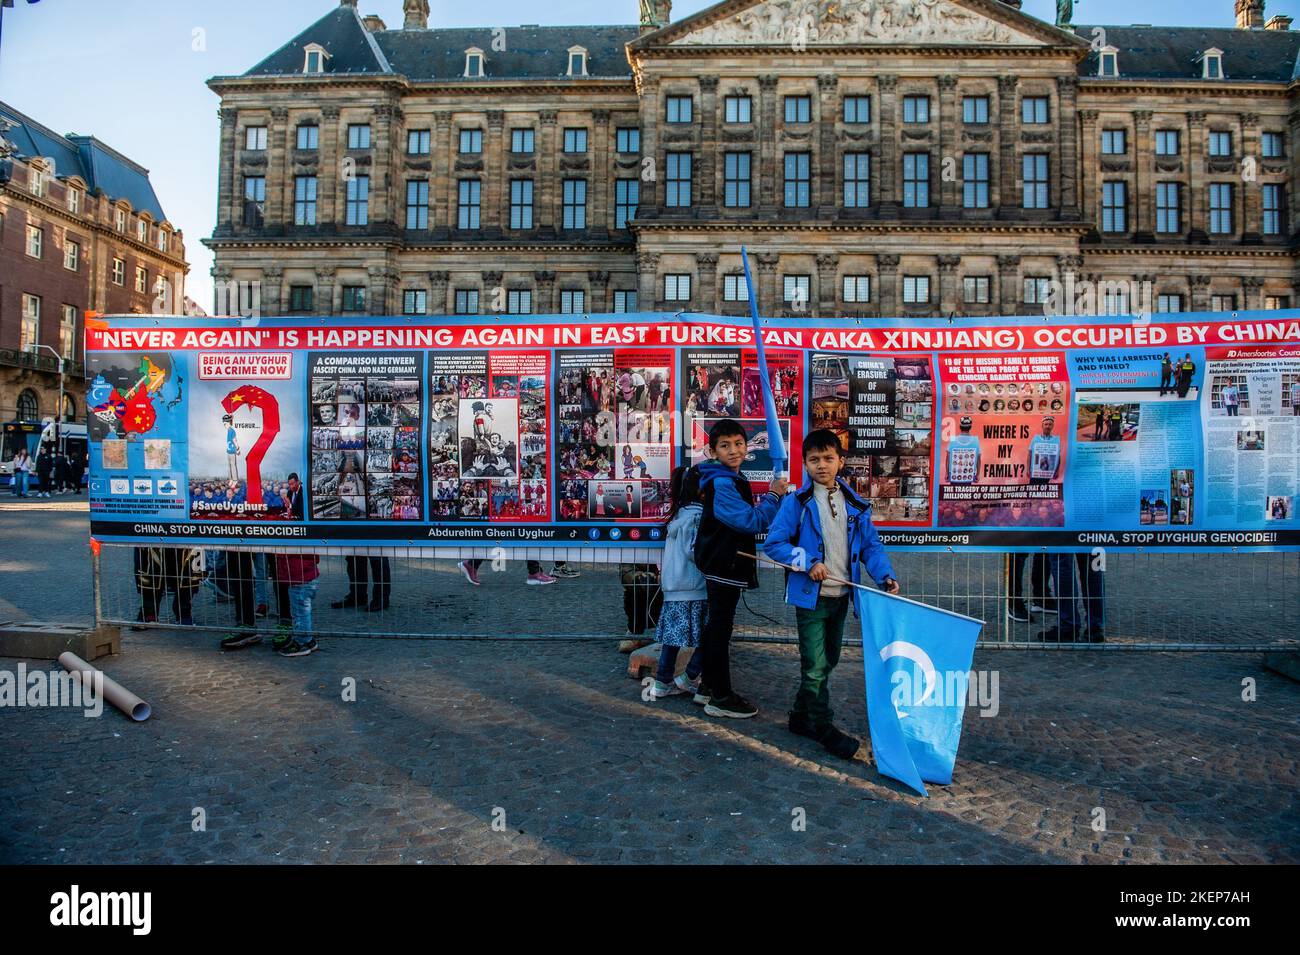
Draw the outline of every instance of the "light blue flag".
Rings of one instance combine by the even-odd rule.
[[[765,411],[770,457],[772,461],[773,475],[778,477],[786,472],[785,463],[788,459],[776,410],[770,377],[766,360],[765,345],[762,337],[757,296],[754,289],[746,249],[742,246],[741,251],[743,268],[749,302],[759,369],[761,390]]]
[[[923,782],[950,784],[958,748],[975,645],[983,625],[982,621],[875,590],[854,590],[862,628],[869,730],[878,771],[903,783],[923,795],[928,795]]]

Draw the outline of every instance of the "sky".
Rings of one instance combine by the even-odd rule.
[[[215,222],[219,126],[217,97],[204,85],[208,77],[242,73],[339,4],[337,0],[40,0],[35,5],[20,0],[4,14],[0,50],[0,99],[59,133],[92,134],[150,170],[153,186],[170,221],[184,231],[190,268],[186,293],[206,309],[212,306],[211,255],[200,239],[211,234]],[[430,26],[510,26],[522,23],[561,24],[635,23],[638,18],[638,0],[550,0],[543,11],[534,0],[487,0],[480,6],[432,0]],[[1078,23],[1233,26],[1233,0],[1185,0],[1135,3],[1131,0],[1076,0],[1073,20]],[[391,29],[402,24],[402,0],[361,0],[360,12],[378,14]],[[1023,11],[1050,22],[1055,18],[1055,0],[1024,0]],[[708,0],[675,0],[671,16],[677,21],[710,5]],[[1300,0],[1267,3],[1265,15],[1297,15]],[[493,14],[490,23],[480,12],[486,8]]]

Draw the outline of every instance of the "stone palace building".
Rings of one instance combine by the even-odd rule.
[[[727,0],[673,23],[668,0],[642,0],[639,25],[430,28],[428,0],[404,0],[404,23],[394,30],[345,0],[244,74],[209,80],[221,100],[219,216],[213,236],[216,278],[231,294],[220,313],[258,305],[263,314],[591,313],[638,310],[746,312],[739,247],[749,248],[763,315],[908,316],[1041,313],[1053,282],[1114,282],[1108,305],[1121,313],[1144,306],[1123,289],[1149,291],[1153,310],[1288,308],[1297,292],[1295,157],[1300,150],[1297,69],[1300,38],[1283,16],[1264,21],[1263,0],[1236,0],[1232,28],[1054,25],[1023,14],[1015,0]]]

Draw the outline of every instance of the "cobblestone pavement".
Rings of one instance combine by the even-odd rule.
[[[128,635],[123,655],[105,663],[106,672],[153,703],[155,716],[135,725],[113,710],[91,720],[72,709],[0,709],[0,745],[8,756],[0,784],[0,862],[738,862],[1300,862],[1300,815],[1296,812],[1300,687],[1262,669],[1255,654],[1028,654],[981,650],[975,665],[999,670],[1000,710],[990,718],[969,710],[955,782],[920,800],[879,775],[863,755],[845,764],[784,729],[783,718],[797,674],[797,655],[787,646],[743,644],[734,655],[738,686],[762,708],[754,721],[716,722],[682,697],[646,704],[611,645],[326,639],[324,651],[305,659],[280,659],[263,646],[226,656],[197,635],[151,632]],[[865,728],[860,652],[848,652],[833,685],[840,722],[856,733]],[[1257,679],[1258,702],[1241,701],[1241,680]],[[356,679],[356,702],[341,701],[344,678]],[[206,832],[190,830],[196,806],[206,811]],[[1098,806],[1105,811],[1105,833],[1092,830]],[[805,832],[792,827],[799,808],[807,815]]]

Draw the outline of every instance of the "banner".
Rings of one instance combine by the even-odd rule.
[[[642,315],[219,319],[110,317],[87,324],[92,534],[107,541],[163,542],[180,539],[353,545],[658,546],[672,468],[707,458],[709,428],[722,417],[739,420],[750,438],[742,470],[760,492],[773,477],[773,442],[753,328],[741,317]],[[802,479],[800,444],[809,428],[832,428],[847,449],[846,479],[869,500],[886,545],[906,549],[1035,549],[1300,550],[1300,322],[1295,311],[1093,319],[769,320],[762,329],[776,429],[788,452],[791,483]]]

